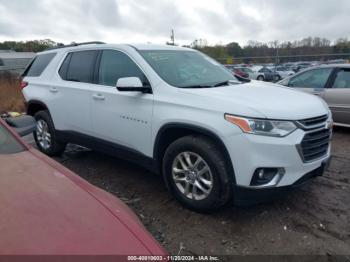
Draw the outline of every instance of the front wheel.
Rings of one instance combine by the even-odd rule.
[[[257,77],[258,82],[259,81],[264,81],[264,76],[260,75]]]
[[[204,137],[198,136],[187,136],[177,140],[170,145],[166,151],[163,162],[163,173],[166,184],[170,191],[181,204],[193,210],[201,212],[207,212],[214,211],[226,204],[231,197],[232,193],[231,185],[223,155],[216,145],[210,140]]]

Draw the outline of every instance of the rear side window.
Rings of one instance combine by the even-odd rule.
[[[55,57],[56,53],[47,53],[49,54],[45,54],[37,55],[27,68],[23,74],[23,76],[34,77],[39,77],[51,61],[54,57]]]
[[[87,51],[80,51],[71,53],[67,56],[63,62],[59,71],[60,76],[65,80],[70,81],[90,83],[92,82],[93,69],[95,64],[97,51],[93,50]]]

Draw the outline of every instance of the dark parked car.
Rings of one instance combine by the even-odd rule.
[[[234,65],[225,65],[225,67],[231,71],[234,75],[237,75],[244,78],[249,78],[249,74],[243,71],[242,68],[233,66]]]
[[[292,70],[297,73],[298,72],[302,71],[310,67],[312,67],[312,63],[308,62],[301,62],[296,64],[292,67]]]
[[[280,84],[303,91],[315,94],[319,96],[325,100],[332,111],[334,124],[350,127],[350,64],[334,64],[332,65],[324,65],[307,69],[283,80],[278,83]]]
[[[144,228],[134,213],[116,197],[88,183],[58,163],[23,142],[0,117],[0,255],[100,255],[158,255],[165,256],[166,252]],[[17,119],[7,119],[9,123],[22,135],[28,134],[34,130],[36,125],[35,120],[28,117],[21,117]]]

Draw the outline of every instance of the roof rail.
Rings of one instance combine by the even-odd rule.
[[[73,47],[77,46],[93,44],[106,44],[105,42],[97,41],[93,41],[89,42],[85,42],[79,43],[71,42],[73,43],[68,45],[58,44],[57,46],[51,47],[45,50],[51,50],[63,48],[69,47]]]

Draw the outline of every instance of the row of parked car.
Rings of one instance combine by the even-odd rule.
[[[272,81],[277,82],[304,70],[312,67],[330,64],[344,64],[349,61],[343,59],[334,60],[325,62],[316,61],[310,62],[304,62],[286,63],[275,65],[277,64],[252,65],[243,64],[231,65],[225,65],[230,71],[239,76],[250,79],[264,81]]]
[[[250,66],[251,67],[245,66],[225,65],[225,67],[235,74],[245,78],[248,78],[253,80],[266,81],[272,81],[276,82],[287,77],[292,75],[296,73],[295,72],[289,70],[283,66]]]

